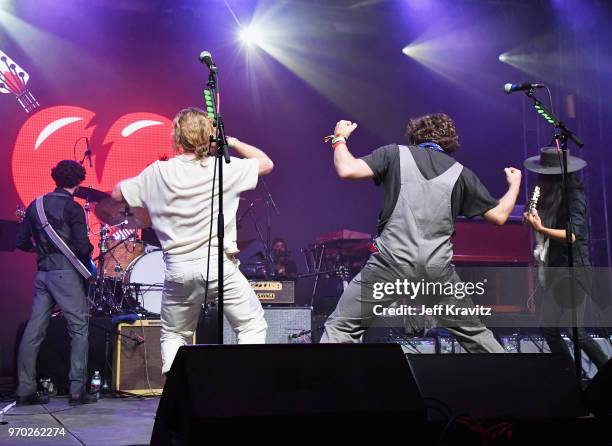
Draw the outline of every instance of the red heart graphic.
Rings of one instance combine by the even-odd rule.
[[[31,116],[24,124],[19,131],[12,156],[12,169],[14,185],[22,203],[27,205],[37,196],[53,190],[55,186],[50,174],[52,167],[62,159],[81,159],[85,146],[84,141],[80,141],[78,147],[74,148],[75,142],[82,137],[88,137],[92,142],[94,169],[90,168],[88,162],[84,163],[87,173],[87,177],[83,185],[109,192],[118,181],[136,175],[148,165],[161,157],[172,155],[170,135],[173,124],[167,117],[152,113],[132,113],[123,116],[113,123],[103,139],[93,137],[97,126],[90,124],[96,115],[93,111],[74,106],[57,106],[44,109]],[[98,222],[92,213],[92,230],[97,230]],[[97,244],[97,240],[92,237],[92,243]]]

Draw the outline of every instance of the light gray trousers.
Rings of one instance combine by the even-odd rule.
[[[365,332],[375,319],[374,310],[375,305],[389,306],[396,300],[388,297],[378,300],[371,299],[367,293],[362,293],[362,275],[360,272],[349,284],[342,295],[335,310],[325,323],[325,330],[320,343],[360,343]],[[488,328],[476,318],[472,317],[464,320],[462,325],[462,319],[440,321],[447,330],[453,334],[461,345],[470,353],[504,353],[505,351]],[[470,297],[464,297],[461,301],[462,306],[469,307],[473,305]]]
[[[165,279],[162,299],[161,316],[161,335],[162,373],[168,373],[179,348],[188,343],[193,336],[205,296],[206,282],[206,259],[196,259],[196,260],[177,262],[166,261]],[[238,268],[238,261],[228,258],[224,262],[224,313],[237,335],[238,344],[264,344],[266,340],[267,324],[264,318],[264,311],[250,284]],[[218,290],[217,257],[211,255],[211,268],[208,287],[210,301],[216,299]]]

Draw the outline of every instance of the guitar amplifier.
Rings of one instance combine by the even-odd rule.
[[[249,281],[258,298],[262,304],[291,304],[295,303],[295,281],[290,281],[259,280]]]
[[[312,343],[312,338],[311,328],[312,326],[312,307],[270,307],[264,309],[265,315],[265,319],[268,325],[266,344],[293,344]],[[237,338],[228,321],[224,318],[224,327],[223,332],[224,344],[237,344]]]
[[[419,338],[408,336],[396,336],[388,340],[392,342],[399,344],[403,350],[404,354],[436,354],[436,339],[432,338]]]
[[[116,391],[142,395],[161,395],[164,384],[164,380],[161,369],[161,347],[160,343],[161,327],[161,320],[140,320],[132,324],[122,323],[117,326],[117,331],[123,335],[117,337],[116,348],[114,356],[114,386]],[[189,344],[195,343],[195,332],[193,338]]]

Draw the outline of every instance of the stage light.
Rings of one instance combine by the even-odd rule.
[[[382,114],[373,112],[363,96],[354,93],[360,91],[369,91],[371,87],[368,77],[362,79],[351,74],[351,67],[357,65],[366,66],[372,60],[364,54],[357,54],[350,58],[340,57],[329,49],[329,42],[333,42],[341,33],[354,31],[360,35],[368,33],[375,37],[377,30],[364,30],[362,26],[343,23],[337,27],[321,20],[321,11],[317,8],[311,8],[308,2],[297,2],[301,7],[291,2],[269,2],[259,1],[249,18],[243,22],[237,19],[236,40],[238,53],[242,55],[245,67],[246,82],[250,85],[253,103],[263,102],[265,95],[259,89],[261,85],[266,85],[270,82],[276,82],[279,74],[275,65],[270,63],[272,59],[296,76],[328,100],[343,110],[355,120],[369,124],[372,131],[383,127],[386,121]],[[295,104],[290,95],[284,95],[279,102],[279,109],[288,112],[294,110]],[[225,2],[231,15],[237,18],[229,2]],[[263,105],[256,109],[264,109]]]
[[[239,32],[239,37],[242,42],[247,45],[255,45],[260,46],[264,40],[262,31],[257,27],[253,25],[251,25],[242,28]]]
[[[431,45],[427,42],[414,42],[409,44],[402,48],[402,53],[407,56],[416,60],[419,61],[425,58],[427,52],[433,49]]]
[[[407,56],[410,57],[411,57],[411,54],[412,50],[411,45],[407,45],[402,49],[402,53]]]
[[[14,1],[12,0],[0,0],[0,10],[11,12],[14,10]]]
[[[505,53],[503,53],[499,55],[498,60],[501,62],[506,62],[508,59],[508,55]]]

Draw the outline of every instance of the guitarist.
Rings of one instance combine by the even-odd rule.
[[[528,158],[523,165],[530,171],[538,174],[537,182],[541,192],[538,210],[527,212],[523,215],[525,223],[533,228],[538,242],[534,255],[543,267],[539,279],[545,294],[541,300],[541,331],[552,353],[562,354],[573,369],[574,363],[568,347],[562,339],[560,327],[571,326],[571,303],[568,291],[570,287],[566,270],[568,264],[566,238],[567,217],[562,194],[562,179],[559,153],[555,147],[545,147],[540,150],[540,155]],[[588,245],[588,213],[587,199],[583,184],[575,174],[586,166],[586,162],[578,157],[568,156],[568,187],[569,207],[572,226],[575,301],[578,326],[578,343],[594,364],[600,369],[606,362],[607,358],[604,352],[588,334],[581,323],[591,286],[589,250]],[[573,331],[569,330],[570,337]]]
[[[65,255],[52,243],[42,226],[34,201],[27,208],[24,219],[19,228],[16,241],[17,248],[25,251],[37,253],[37,271],[35,279],[35,291],[30,319],[23,334],[18,353],[18,374],[17,405],[45,403],[49,400],[48,396],[37,392],[36,375],[36,361],[40,346],[45,336],[53,306],[57,304],[65,316],[71,340],[71,357],[69,378],[70,384],[70,404],[80,404],[96,402],[96,398],[86,392],[88,345],[88,308],[83,279]],[[52,169],[51,175],[57,186],[54,191],[45,195],[43,199],[43,208],[50,224],[73,252],[83,262],[89,262],[88,258],[93,249],[88,238],[84,210],[72,197],[85,178],[85,169],[77,162],[70,160],[62,160]]]

